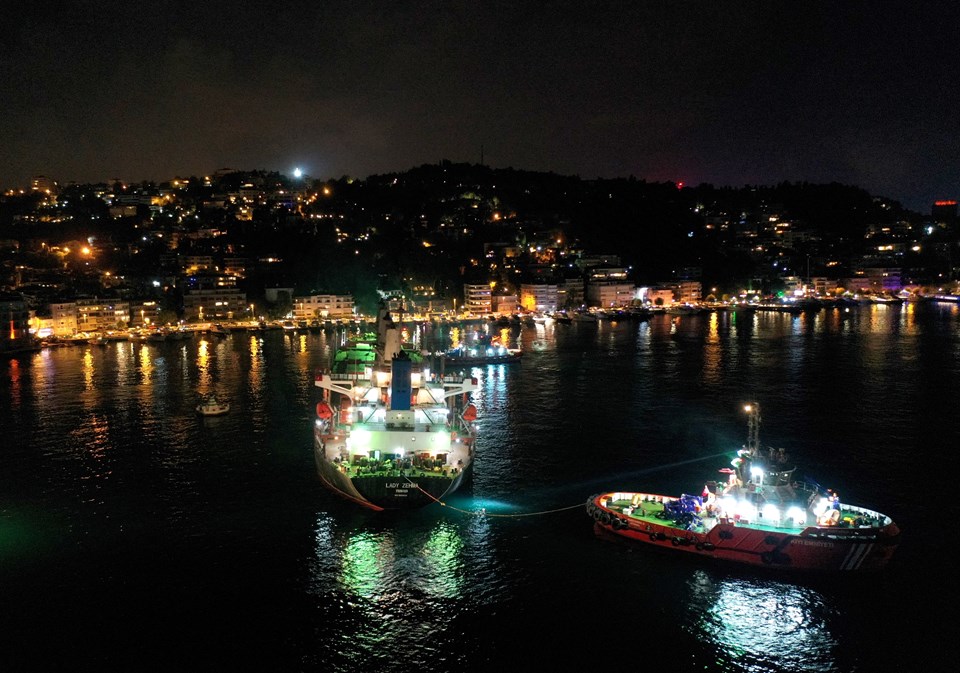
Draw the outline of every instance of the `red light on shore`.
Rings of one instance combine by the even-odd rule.
[[[677,183],[677,187],[678,189],[682,189],[684,185],[684,183],[685,182],[681,181]]]
[[[958,201],[954,200],[939,200],[934,202],[934,206],[956,206]]]

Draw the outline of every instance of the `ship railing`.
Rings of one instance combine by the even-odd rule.
[[[335,372],[328,369],[321,369],[316,371],[315,376],[315,380],[322,378],[338,381],[352,381],[356,382],[369,380],[364,372]]]

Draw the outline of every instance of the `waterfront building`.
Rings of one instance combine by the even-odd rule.
[[[91,333],[122,329],[126,326],[130,318],[130,307],[129,302],[121,300],[107,299],[96,297],[78,298],[75,303],[77,331]]]
[[[78,326],[76,304],[75,300],[67,302],[57,302],[49,304],[51,316],[49,322],[49,324],[44,327],[48,327],[52,335],[58,337],[70,336],[78,333]]]
[[[509,294],[493,294],[491,298],[491,313],[502,315],[512,315],[519,312],[519,303],[517,295]]]
[[[353,295],[318,294],[314,295],[297,296],[293,297],[293,320],[310,323],[315,320],[334,319],[352,319],[355,315],[355,307]]]
[[[192,289],[183,294],[183,311],[184,319],[188,321],[210,321],[230,319],[235,319],[250,313],[245,293],[235,288]]]
[[[464,302],[463,306],[464,312],[475,315],[485,316],[492,312],[492,301],[491,296],[492,290],[489,284],[464,284]]]
[[[130,303],[124,300],[106,299],[95,297],[84,297],[70,301],[49,303],[50,318],[43,321],[43,327],[52,335],[58,337],[66,337],[81,333],[92,333],[126,329],[130,320]]]
[[[585,290],[585,300],[588,306],[606,308],[630,306],[636,294],[636,286],[628,280],[628,275],[626,269],[619,267],[593,267],[589,272]]]
[[[0,352],[11,352],[31,347],[34,340],[29,331],[30,311],[22,295],[15,293],[0,292],[0,315],[3,321],[3,328],[0,332]]]
[[[583,305],[585,299],[584,294],[584,280],[580,276],[565,278],[558,286],[558,308],[567,308],[578,307]]]
[[[647,292],[649,296],[651,292],[655,292],[656,297],[664,300],[663,306],[673,302],[696,304],[700,303],[702,299],[702,285],[700,281],[696,280],[679,280],[677,281],[668,281],[660,283],[654,288]],[[664,290],[669,290],[672,297],[668,303],[667,299],[668,295]]]
[[[679,301],[677,296],[673,287],[664,286],[660,285],[641,289],[641,296],[644,301],[652,305],[667,307]]]
[[[879,293],[897,293],[902,289],[901,280],[901,271],[899,267],[870,267],[856,270],[853,277],[849,280],[847,289],[854,292],[865,291]]]
[[[559,288],[557,284],[553,283],[527,283],[521,284],[520,291],[520,305],[524,311],[533,312],[552,313],[558,309]]]

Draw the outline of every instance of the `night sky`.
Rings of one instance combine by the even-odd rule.
[[[314,179],[396,172],[446,159],[487,165],[593,178],[634,176],[647,180],[737,186],[785,181],[836,182],[857,186],[926,213],[935,199],[960,197],[960,1],[711,2],[459,2],[336,2],[195,2],[6,2],[0,25],[0,187],[27,187],[32,176],[45,175],[62,182],[138,181],[207,174],[221,168],[275,170],[289,175],[298,166]]]

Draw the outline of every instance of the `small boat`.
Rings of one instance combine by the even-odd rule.
[[[443,356],[444,362],[447,369],[462,366],[481,366],[493,364],[507,364],[521,362],[522,350],[518,348],[508,348],[483,334],[476,343],[472,345],[462,344],[445,352]]]
[[[421,351],[401,342],[401,320],[394,322],[384,301],[378,313],[375,334],[364,334],[337,350],[331,367],[316,373],[314,384],[321,392],[314,423],[314,455],[318,474],[325,488],[372,511],[413,509],[440,502],[468,480],[472,467],[477,411],[470,398],[478,388],[478,379],[458,374],[432,372]]]
[[[701,311],[700,307],[685,303],[674,303],[665,308],[665,313],[672,315],[686,316],[691,315],[698,315]]]
[[[590,495],[585,506],[598,534],[735,563],[801,571],[861,571],[882,569],[890,561],[900,541],[900,530],[890,517],[872,509],[841,502],[839,496],[808,479],[797,478],[782,449],[761,450],[758,439],[759,405],[751,404],[745,407],[748,417],[748,441],[731,463],[733,467],[719,470],[726,479],[708,479],[701,493],[676,496],[620,491]]]
[[[207,329],[207,333],[217,336],[227,336],[231,333],[220,323],[216,323],[210,325]]]
[[[230,411],[230,404],[220,399],[213,393],[208,393],[202,397],[200,402],[196,408],[197,413],[203,416],[217,416],[225,414]]]

